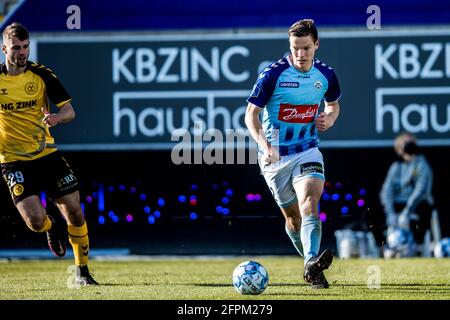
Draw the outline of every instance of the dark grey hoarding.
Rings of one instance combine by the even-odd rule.
[[[56,127],[53,132],[61,148],[68,150],[119,150],[142,149],[171,149],[176,142],[171,142],[171,133],[177,128],[193,129],[195,123],[200,123],[206,128],[230,129],[245,128],[243,117],[246,109],[246,98],[250,92],[260,70],[287,54],[289,48],[286,34],[244,34],[133,36],[76,36],[38,37],[35,46],[39,61],[54,70],[73,97],[73,104],[77,112],[77,119],[63,128]],[[316,57],[335,68],[342,88],[341,115],[334,127],[321,135],[321,147],[367,147],[390,146],[396,133],[405,129],[418,135],[422,145],[450,146],[450,30],[404,31],[323,32]]]

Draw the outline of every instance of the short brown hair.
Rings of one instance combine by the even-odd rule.
[[[13,23],[9,25],[4,29],[3,34],[3,38],[5,39],[6,38],[11,39],[12,36],[16,36],[19,40],[23,41],[29,39],[29,33],[27,29],[20,23],[16,22],[13,22]]]
[[[289,36],[302,37],[308,36],[311,35],[315,43],[318,39],[318,32],[313,20],[311,19],[304,19],[296,22],[289,28],[288,32]]]

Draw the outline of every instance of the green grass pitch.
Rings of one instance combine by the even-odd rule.
[[[236,300],[240,299],[253,300],[297,300],[324,299],[328,300],[349,299],[379,300],[388,299],[450,299],[450,259],[396,259],[392,260],[376,259],[355,259],[345,260],[335,259],[330,269],[325,272],[330,284],[330,289],[312,290],[302,279],[302,260],[297,257],[261,257],[208,258],[200,259],[161,259],[118,261],[91,260],[90,267],[101,286],[70,289],[66,285],[71,274],[67,272],[71,260],[13,261],[0,261],[0,300],[35,299],[47,299],[70,300],[74,299],[129,300]],[[260,296],[242,295],[236,292],[232,286],[231,276],[235,266],[240,262],[251,259],[256,260],[265,266],[269,274],[269,286]],[[368,283],[376,287],[377,281],[370,278],[379,276],[379,288],[368,289]]]

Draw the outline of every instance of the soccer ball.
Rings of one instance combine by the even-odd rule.
[[[248,294],[257,295],[262,293],[267,287],[269,279],[268,273],[264,266],[259,263],[255,261],[246,261],[241,263],[234,269],[233,276],[233,286],[239,293],[244,294]]]
[[[405,229],[397,228],[393,228],[388,231],[387,238],[387,243],[390,248],[398,249],[399,248],[406,245],[412,241],[413,241],[413,236],[411,231]]]
[[[450,238],[443,238],[438,242],[434,248],[434,255],[437,259],[438,258],[450,257]]]
[[[393,257],[411,257],[415,255],[416,248],[416,244],[412,232],[409,230],[403,229],[396,227],[392,228],[388,228],[386,239],[387,247],[387,252],[384,253],[384,256],[388,258]]]

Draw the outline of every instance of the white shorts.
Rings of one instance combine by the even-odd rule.
[[[317,146],[300,153],[286,156],[282,156],[278,162],[270,164],[262,163],[261,159],[262,155],[261,152],[258,156],[258,162],[267,184],[273,196],[279,207],[285,208],[293,204],[297,199],[294,187],[297,182],[307,178],[319,178],[325,181],[323,157]]]

